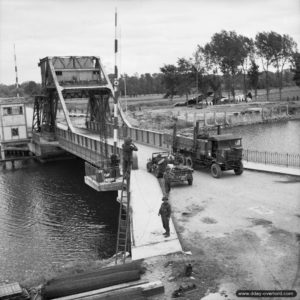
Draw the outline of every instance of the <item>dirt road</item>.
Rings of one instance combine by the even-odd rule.
[[[173,212],[173,220],[184,250],[192,252],[193,256],[182,256],[178,255],[163,258],[159,266],[168,265],[168,267],[159,267],[153,261],[154,269],[158,269],[159,274],[165,274],[164,284],[168,295],[182,284],[190,284],[195,283],[199,292],[184,299],[201,299],[207,293],[217,297],[204,299],[248,299],[235,297],[236,290],[247,289],[253,290],[266,289],[271,290],[296,289],[300,295],[299,257],[300,215],[300,178],[296,177],[251,171],[246,171],[240,176],[236,176],[233,171],[223,172],[221,179],[214,179],[208,170],[194,171],[194,181],[192,187],[185,184],[173,185],[170,194],[170,201]],[[145,169],[147,158],[151,156],[151,148],[138,144],[139,168]],[[193,279],[186,278],[182,275],[187,261],[193,265]]]
[[[224,172],[223,177],[219,179],[213,179],[207,171],[195,171],[194,176],[194,183],[192,189],[185,185],[177,186],[172,189],[170,195],[174,219],[183,244],[186,250],[191,250],[195,258],[194,263],[198,261],[216,264],[219,270],[215,277],[219,283],[219,290],[227,293],[230,299],[235,299],[234,293],[239,289],[280,289],[297,289],[299,296],[300,290],[299,265],[300,204],[300,178],[278,175],[247,171],[241,176],[235,176],[233,172]],[[200,274],[204,277],[212,274]]]

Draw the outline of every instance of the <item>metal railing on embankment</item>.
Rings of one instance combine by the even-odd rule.
[[[300,168],[300,155],[298,154],[281,153],[264,151],[260,151],[244,149],[243,152],[243,159],[246,161],[258,163],[276,165],[288,167],[293,167]],[[129,136],[135,141],[139,143],[146,144],[159,148],[170,150],[171,145],[165,142],[165,138],[164,133],[152,131],[130,127],[119,128],[119,137],[121,138]],[[90,122],[89,129],[96,131],[99,130],[97,123]]]
[[[289,167],[293,167],[300,168],[300,154],[278,153],[276,152],[260,151],[244,149],[243,152],[243,159],[248,162],[260,163],[262,164],[275,165]]]

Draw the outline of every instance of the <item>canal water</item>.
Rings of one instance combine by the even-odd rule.
[[[300,120],[295,120],[291,121],[283,121],[274,123],[260,124],[254,124],[250,126],[241,126],[230,128],[223,129],[223,133],[231,133],[239,135],[243,138],[243,148],[245,149],[263,151],[296,154],[300,154]]]
[[[119,204],[115,201],[116,195],[112,193],[97,193],[84,184],[84,164],[82,160],[77,159],[43,164],[31,162],[27,165],[15,170],[0,170],[0,283],[6,280],[13,281],[21,281],[44,276],[67,265],[92,261],[110,257],[114,254],[115,249]]]

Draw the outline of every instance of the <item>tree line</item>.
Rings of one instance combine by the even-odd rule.
[[[21,97],[31,97],[35,95],[40,95],[42,91],[41,84],[33,81],[27,81],[29,82],[24,82],[20,84],[18,88],[15,84],[11,85],[8,85],[0,84],[0,97],[7,98],[12,97],[16,97],[18,93]]]
[[[290,85],[293,81],[300,87],[300,59],[296,43],[293,38],[286,34],[282,35],[273,31],[269,32],[260,32],[252,39],[242,35],[238,35],[235,31],[226,31],[224,30],[213,35],[210,42],[204,45],[198,45],[195,52],[191,58],[179,58],[176,65],[164,65],[161,69],[163,75],[163,82],[169,96],[172,97],[177,94],[188,96],[192,89],[205,94],[209,91],[212,91],[216,97],[221,96],[223,91],[227,91],[229,97],[235,98],[237,89],[243,90],[243,94],[246,96],[248,90],[254,90],[257,97],[257,89],[265,87],[268,101],[271,86],[279,89],[280,100],[283,86]]]
[[[197,45],[196,49],[191,58],[178,58],[176,64],[166,64],[160,68],[160,72],[154,74],[146,73],[141,75],[135,74],[131,76],[122,73],[119,82],[120,95],[133,97],[138,95],[155,94],[164,94],[172,99],[176,95],[188,95],[192,93],[204,93],[213,92],[215,96],[222,96],[222,92],[227,92],[229,97],[236,97],[236,90],[242,90],[244,95],[250,90],[254,90],[256,97],[257,89],[266,89],[267,99],[269,101],[269,92],[271,87],[279,89],[280,99],[283,86],[300,85],[300,55],[297,49],[297,45],[293,38],[286,34],[282,35],[273,31],[256,33],[255,40],[238,34],[234,31],[222,31],[213,35],[210,42],[204,45]],[[42,92],[41,85],[33,81],[21,83],[18,90],[20,96],[33,96]],[[0,84],[0,97],[13,97],[17,95],[17,89],[15,85],[6,85]],[[113,80],[114,75],[108,75]]]

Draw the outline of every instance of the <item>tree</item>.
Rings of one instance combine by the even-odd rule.
[[[210,43],[205,46],[205,50],[208,54],[209,59],[214,63],[218,64],[219,67],[224,76],[228,78],[229,85],[229,89],[234,99],[235,99],[235,78],[238,73],[238,69],[243,63],[248,54],[243,44],[244,40],[242,37],[237,35],[235,31],[228,32],[223,30],[219,33],[214,34],[212,38]]]
[[[166,95],[171,97],[171,101],[172,101],[175,94],[177,93],[178,75],[177,67],[174,65],[168,64],[170,65],[165,65],[162,67],[160,69],[163,74],[163,83],[167,92]]]
[[[177,87],[179,95],[186,95],[186,99],[188,100],[188,96],[190,93],[191,89],[193,85],[193,76],[192,65],[191,60],[188,60],[184,58],[179,58],[177,62],[178,67],[177,68],[178,79],[177,82]]]
[[[248,71],[248,76],[251,88],[255,90],[255,99],[257,99],[257,91],[259,79],[259,67],[254,60],[251,60],[251,65]]]
[[[282,90],[283,74],[284,66],[285,66],[287,62],[291,62],[293,57],[293,55],[296,51],[297,44],[295,42],[290,36],[286,34],[282,36],[278,34],[277,34],[275,35],[274,36],[274,44],[273,42],[274,52],[273,64],[277,71],[278,85],[279,89],[280,99],[281,101],[282,95]]]
[[[241,68],[243,75],[243,90],[245,99],[246,99],[247,89],[247,83],[246,78],[249,61],[251,61],[251,57],[253,57],[254,51],[254,41],[251,39],[247,37],[240,35],[239,36],[239,40],[240,39],[242,44],[241,53],[242,51],[241,58]]]
[[[257,34],[255,38],[255,44],[257,51],[258,56],[261,58],[262,65],[265,72],[266,78],[267,101],[269,101],[269,93],[270,89],[269,80],[269,67],[273,64],[277,49],[276,51],[276,44],[278,44],[279,35],[276,33],[272,31],[273,32],[262,32]]]
[[[209,70],[211,66],[207,67],[208,60],[206,56],[205,49],[199,45],[198,44],[196,51],[193,55],[194,59],[194,63],[192,64],[196,74],[195,78],[196,82],[196,85],[197,93],[199,93],[199,86],[202,93],[206,94],[208,90],[209,84],[208,78],[207,73],[208,75],[208,68]]]
[[[25,82],[21,85],[24,90],[25,94],[29,95],[30,96],[39,95],[41,92],[41,85],[33,81],[28,81],[30,82]]]
[[[292,65],[293,69],[292,67],[293,74],[294,72],[293,81],[294,81],[296,85],[300,87],[300,54],[299,52],[295,52],[293,56]]]

